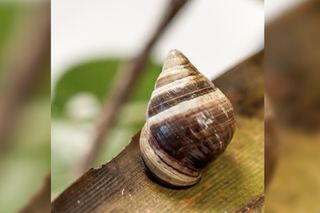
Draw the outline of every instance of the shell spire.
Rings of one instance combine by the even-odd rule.
[[[166,69],[171,68],[177,66],[186,65],[190,63],[189,59],[180,52],[179,50],[173,49],[168,54],[164,62],[163,67],[163,71],[168,70]]]
[[[230,142],[234,132],[235,124],[232,105],[226,97],[219,89],[214,86],[212,82],[202,75],[180,51],[176,50],[171,50],[165,60],[161,74],[158,78],[147,109],[147,120],[141,133],[140,140],[140,147],[143,159],[147,167],[155,177],[170,186],[188,186],[193,185],[200,180],[202,168],[221,154]]]
[[[169,52],[169,53],[164,62],[163,66],[162,71],[159,76],[156,83],[155,88],[161,87],[163,85],[167,84],[184,77],[199,74],[198,70],[193,66],[187,57],[182,54],[179,50],[174,49]]]

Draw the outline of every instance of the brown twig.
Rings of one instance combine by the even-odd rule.
[[[7,65],[5,68],[5,73],[9,75],[6,84],[2,90],[0,105],[0,152],[4,152],[8,148],[7,138],[10,133],[10,131],[13,127],[19,111],[27,99],[32,93],[34,87],[44,75],[42,73],[45,63],[49,64],[50,52],[50,10],[49,3],[45,2],[37,12],[36,10],[29,22],[25,23],[29,26],[23,26],[23,32],[19,31],[18,37],[14,39],[12,47],[13,53],[9,56]]]
[[[92,166],[98,155],[100,150],[103,145],[104,139],[107,136],[116,120],[123,104],[127,100],[131,93],[130,92],[135,85],[137,81],[140,77],[144,70],[148,61],[150,54],[153,48],[157,42],[163,34],[171,22],[178,13],[189,0],[170,0],[170,2],[160,23],[142,50],[137,57],[127,64],[127,66],[120,70],[120,74],[118,77],[110,99],[103,109],[102,114],[96,126],[94,138],[93,139],[91,148],[85,157],[79,168],[78,172],[81,174],[87,170]]]
[[[50,198],[50,194],[51,186],[50,188],[51,183],[50,178],[50,174],[48,174],[44,179],[44,181],[40,189],[29,201],[26,206],[25,206],[18,212],[21,213],[41,213],[50,212],[51,206]]]
[[[264,128],[265,126],[265,165],[264,170],[265,168],[265,191],[266,191],[273,177],[275,169],[277,164],[279,153],[279,136],[278,138],[279,132],[279,127],[277,124],[277,120],[275,119],[274,110],[271,102],[267,94],[265,94],[265,96],[264,100],[265,106],[264,113],[265,123]]]

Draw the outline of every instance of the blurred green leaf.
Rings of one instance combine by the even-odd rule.
[[[105,99],[110,91],[114,77],[122,60],[116,59],[98,59],[98,60],[86,62],[75,66],[65,72],[58,81],[54,89],[54,94],[52,104],[52,110],[53,116],[63,114],[64,108],[67,103],[71,98],[80,93],[84,93],[84,92],[93,94],[101,104]]]
[[[1,84],[7,80],[8,74],[12,72],[11,67],[7,67],[8,63],[12,63],[11,60],[16,58],[15,55],[10,56],[12,49],[16,48],[16,44],[24,43],[28,42],[23,35],[22,37],[20,32],[30,31],[28,27],[29,22],[32,21],[32,17],[35,12],[39,6],[38,4],[22,4],[18,2],[11,2],[9,3],[0,4],[0,76]],[[46,98],[50,96],[50,87],[49,87],[51,79],[50,78],[50,56],[48,53],[47,61],[44,62],[40,78],[41,78],[35,86],[33,91],[32,98]],[[49,38],[47,42],[50,42]],[[48,52],[51,50],[49,48]]]
[[[0,79],[2,76],[2,67],[4,59],[4,55],[6,54],[6,51],[8,44],[7,44],[11,34],[15,26],[14,22],[15,23],[18,17],[19,13],[19,6],[18,8],[16,4],[2,4],[0,7],[0,57]]]
[[[17,18],[18,10],[19,12],[17,5],[13,4],[5,4],[0,6],[0,45],[1,49],[0,50],[0,54],[2,54],[3,53],[4,45],[9,37],[10,34],[15,25],[14,24],[14,23]]]
[[[151,63],[153,62],[149,63],[147,72],[144,73],[137,83],[137,86],[134,91],[129,101],[129,102],[134,101],[148,101],[154,88],[154,86],[155,82],[161,71],[162,67],[162,65],[155,63]]]
[[[63,116],[66,104],[74,96],[81,93],[91,93],[100,103],[104,103],[107,99],[112,87],[114,78],[123,60],[119,59],[111,58],[108,59],[99,59],[83,63],[75,66],[66,71],[61,77],[54,88],[52,107],[53,116]],[[139,81],[129,101],[131,102],[148,100],[154,87],[154,83],[161,70],[161,66],[154,63],[150,63],[147,69],[148,69]]]

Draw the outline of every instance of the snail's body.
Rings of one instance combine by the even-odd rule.
[[[188,186],[193,185],[199,181],[201,176],[201,170],[206,164],[214,159],[221,154],[229,143],[233,135],[235,122],[231,104],[222,92],[210,81],[197,71],[197,70],[183,54],[176,50],[172,50],[165,61],[162,72],[159,77],[149,103],[147,114],[147,121],[141,133],[140,142],[140,146],[143,159],[147,167],[157,178],[166,183],[173,186]]]

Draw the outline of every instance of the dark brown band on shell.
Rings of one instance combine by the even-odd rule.
[[[226,120],[226,114],[223,112],[218,110],[218,106],[213,108],[212,104],[205,106],[201,106],[195,111],[190,111],[182,115],[174,115],[170,118],[165,120],[165,122],[154,123],[149,126],[151,134],[154,139],[149,142],[152,143],[157,143],[159,148],[165,152],[170,156],[183,164],[183,165],[193,169],[201,169],[211,160],[212,160],[221,153],[222,153],[232,138],[234,129],[234,119],[231,111],[227,111],[227,115],[230,119]],[[205,126],[199,120],[205,120],[207,117],[212,118],[209,125],[204,129]],[[172,131],[173,128],[176,131]]]

